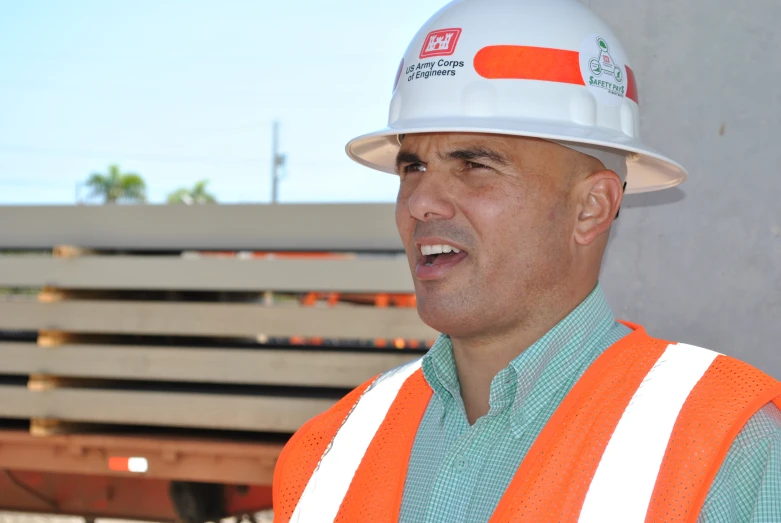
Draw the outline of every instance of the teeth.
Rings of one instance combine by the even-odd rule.
[[[425,256],[437,254],[448,253],[458,253],[462,252],[461,250],[446,244],[439,245],[421,245],[421,254]]]

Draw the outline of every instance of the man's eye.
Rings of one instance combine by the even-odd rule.
[[[425,172],[426,168],[422,164],[418,163],[414,163],[402,167],[401,171],[405,174],[407,174],[415,172]]]
[[[469,170],[486,169],[490,169],[487,166],[479,163],[468,161],[466,161],[465,164],[466,168]]]

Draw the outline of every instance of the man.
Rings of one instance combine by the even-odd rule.
[[[387,129],[355,139],[346,148],[351,158],[373,168],[399,174],[396,222],[409,259],[422,320],[443,334],[423,359],[387,373],[358,388],[328,412],[307,423],[290,441],[278,462],[275,478],[275,513],[278,521],[528,522],[781,521],[781,384],[750,366],[705,349],[650,338],[640,326],[615,322],[597,279],[611,226],[619,211],[624,193],[670,188],[686,178],[683,168],[638,141],[639,104],[633,73],[616,38],[598,18],[575,0],[461,0],[444,7],[415,36],[399,69]]]

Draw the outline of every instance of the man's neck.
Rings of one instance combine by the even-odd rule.
[[[559,308],[558,312],[553,312],[500,333],[466,338],[451,338],[454,357],[460,384],[461,393],[469,424],[473,424],[490,410],[489,400],[491,384],[494,377],[517,357],[532,345],[572,312],[578,305],[584,301],[593,288],[569,305]]]

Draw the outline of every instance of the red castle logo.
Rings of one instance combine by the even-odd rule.
[[[456,46],[462,30],[459,28],[451,28],[434,31],[428,34],[424,42],[423,47],[419,56],[422,59],[434,56],[444,56],[451,55],[455,52]]]

